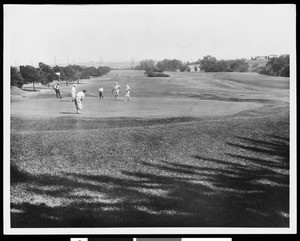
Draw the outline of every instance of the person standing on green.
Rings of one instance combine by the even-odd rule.
[[[73,86],[71,90],[72,98],[72,102],[76,101],[75,100],[76,92],[76,86],[74,83]]]
[[[126,82],[125,86],[126,90],[125,88],[126,91],[125,96],[125,100],[129,101],[130,99],[130,88],[128,84]]]
[[[60,85],[58,81],[57,83],[54,87],[56,94],[57,98],[63,99],[62,98],[60,92]]]
[[[104,90],[102,86],[100,86],[99,89],[99,99],[103,99],[103,92]]]
[[[119,95],[120,86],[119,86],[117,82],[115,82],[115,84],[112,90],[112,92],[115,91],[115,99],[117,99]]]

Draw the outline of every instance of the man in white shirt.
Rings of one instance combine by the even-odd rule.
[[[75,83],[72,87],[71,93],[72,95],[72,102],[75,101],[76,90],[76,86]]]
[[[58,81],[57,83],[54,87],[56,94],[57,98],[63,99],[62,98],[60,94],[60,85]]]
[[[100,86],[99,89],[99,99],[103,99],[103,92],[104,90],[102,86]]]
[[[88,91],[85,90],[78,92],[75,97],[75,106],[77,110],[77,112],[75,113],[80,114],[80,112],[78,111],[82,110],[83,107],[82,102],[85,96],[85,93]]]
[[[116,83],[118,82],[115,82],[114,89],[113,87],[112,92],[115,91],[115,99],[117,99],[119,95],[120,86]]]
[[[125,96],[125,100],[129,101],[130,97],[130,88],[128,84],[126,82],[125,86],[126,90]]]

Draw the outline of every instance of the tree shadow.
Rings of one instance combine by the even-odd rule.
[[[75,111],[73,112],[60,112],[60,114],[70,114],[77,115]]]
[[[58,175],[30,175],[19,170],[16,166],[12,166],[12,184],[24,183],[28,186],[28,190],[38,200],[47,200],[43,202],[33,202],[25,201],[11,204],[12,209],[19,211],[11,213],[12,227],[288,227],[289,221],[285,214],[289,214],[289,176],[288,140],[272,136],[267,140],[262,141],[241,137],[235,137],[236,142],[227,142],[227,145],[233,147],[232,151],[224,154],[223,158],[209,158],[199,154],[190,156],[192,162],[186,163],[177,163],[170,160],[157,163],[140,160],[135,160],[137,165],[143,165],[145,171],[123,171],[114,175],[107,175],[103,174],[93,175],[70,172],[65,172]],[[235,154],[239,149],[244,149],[246,154]]]
[[[30,92],[40,92],[40,90],[36,89],[37,90],[29,89],[22,89],[23,91]]]
[[[10,169],[10,182],[11,184],[15,184],[25,182],[31,181],[32,180],[32,176],[28,173],[20,170],[15,164],[11,164]]]

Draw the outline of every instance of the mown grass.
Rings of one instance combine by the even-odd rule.
[[[203,118],[194,118],[186,117],[153,119],[137,118],[94,118],[67,116],[48,118],[11,116],[11,224],[12,228],[33,227],[289,227],[289,119],[288,78],[264,77],[256,74],[218,73],[170,73],[170,78],[154,79],[149,80],[141,72],[121,71],[119,77],[82,81],[78,88],[87,88],[89,94],[98,94],[95,86],[101,83],[107,92],[104,96],[109,96],[112,84],[117,80],[119,84],[130,83],[133,98],[141,96],[159,99],[167,95],[175,95],[179,97],[238,102],[237,101],[259,102],[264,105],[259,108],[246,110],[230,116]],[[52,98],[53,94],[52,90],[38,93],[33,98]],[[70,94],[69,87],[62,86],[67,98]]]
[[[35,120],[34,124],[20,119],[13,119],[13,126],[22,126],[21,131],[13,131],[11,137],[12,227],[161,227],[165,226],[228,227],[287,227],[289,223],[289,121],[287,113],[282,109],[281,113],[271,117],[250,117],[244,114],[223,118],[205,119],[157,120],[153,123],[149,120],[121,119],[112,124],[112,120],[84,120],[84,129],[68,128],[60,118],[51,119],[51,124],[65,126],[65,130],[42,130],[41,126],[50,124],[42,120]],[[81,125],[75,122],[68,127]]]

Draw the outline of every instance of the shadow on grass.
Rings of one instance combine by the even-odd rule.
[[[26,131],[44,131],[56,129],[57,130],[73,130],[78,129],[78,125],[80,125],[82,129],[101,129],[127,127],[151,126],[156,125],[178,123],[191,122],[199,120],[199,118],[186,117],[168,118],[139,119],[135,118],[120,117],[110,118],[103,118],[99,119],[95,118],[86,118],[86,117],[78,119],[78,118],[60,116],[55,118],[45,118],[41,119],[33,118],[27,118],[11,117],[11,126],[12,130],[16,130],[17,132]],[[73,112],[69,111],[60,112],[60,114],[72,114],[76,112],[75,107]]]
[[[19,170],[19,169],[16,165],[12,164],[11,163],[10,170],[10,181],[11,185],[22,182],[29,182],[33,180],[31,175],[26,172]]]
[[[289,205],[289,172],[288,139],[272,136],[264,141],[241,137],[236,137],[234,142],[226,142],[234,151],[243,149],[245,154],[226,153],[224,159],[208,158],[200,155],[192,155],[190,163],[175,163],[170,161],[162,161],[158,163],[141,161],[136,160],[137,165],[145,165],[145,172],[129,171],[122,171],[117,176],[99,175],[89,175],[69,172],[62,175],[30,175],[23,173],[14,166],[12,168],[12,184],[21,183],[31,184],[29,190],[37,197],[47,197],[47,202],[39,204],[30,202],[12,203],[12,208],[20,212],[12,212],[12,227],[288,227],[289,223],[288,215]]]
[[[60,114],[71,114],[76,115],[76,114],[75,110],[74,112],[60,112]]]
[[[30,92],[40,92],[40,90],[36,89],[37,90],[31,89],[22,89],[23,91]]]

